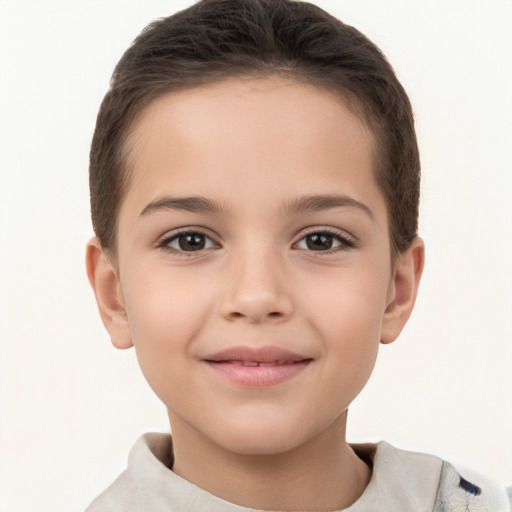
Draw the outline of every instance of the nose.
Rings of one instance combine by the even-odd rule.
[[[293,304],[289,289],[290,283],[283,265],[275,255],[271,255],[269,251],[259,253],[247,251],[245,254],[233,255],[233,262],[226,271],[228,288],[224,296],[221,308],[222,315],[227,319],[233,321],[237,320],[255,324],[263,322],[280,322],[289,318],[293,311]]]

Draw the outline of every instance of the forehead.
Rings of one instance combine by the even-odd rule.
[[[128,161],[131,174],[129,187],[120,212],[127,203],[139,198],[139,212],[146,202],[162,194],[218,194],[217,184],[221,179],[225,187],[238,190],[241,197],[262,186],[268,188],[268,194],[287,192],[291,195],[325,194],[329,188],[339,185],[342,178],[343,193],[358,197],[364,190],[376,192],[373,168],[373,135],[339,97],[309,84],[274,77],[262,79],[231,79],[210,85],[168,94],[157,99],[144,110],[135,123],[128,139]]]

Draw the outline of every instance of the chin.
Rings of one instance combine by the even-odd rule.
[[[277,455],[291,450],[301,443],[299,442],[295,442],[288,437],[287,439],[280,439],[273,435],[269,435],[265,437],[259,436],[240,436],[235,439],[230,439],[224,446],[224,448],[235,454],[250,456],[264,456]]]
[[[223,431],[218,433],[220,435],[214,437],[216,444],[233,453],[241,455],[275,455],[289,451],[306,442],[309,438],[306,432],[302,432],[296,425],[286,425],[286,421],[278,424],[255,419],[256,423],[237,425],[224,425]]]

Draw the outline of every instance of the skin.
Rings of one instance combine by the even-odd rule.
[[[423,266],[423,244],[419,238],[395,261],[391,261],[386,203],[373,177],[373,136],[340,100],[312,86],[277,78],[232,80],[168,95],[154,101],[137,121],[130,136],[128,161],[133,175],[118,218],[118,254],[106,254],[94,238],[87,249],[88,272],[104,323],[116,348],[134,347],[145,377],[168,409],[175,450],[174,472],[221,498],[247,507],[278,510],[339,510],[355,502],[369,482],[370,470],[354,453],[345,440],[347,409],[371,375],[380,342],[390,343],[398,336],[412,311]],[[224,377],[207,362],[213,353],[240,346],[255,348],[272,346],[298,354],[308,361],[298,373],[274,385],[243,385]],[[183,229],[194,235],[196,246],[187,245]],[[199,196],[213,205],[180,199]],[[308,203],[300,198],[322,197]]]

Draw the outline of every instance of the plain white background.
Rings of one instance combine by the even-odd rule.
[[[84,246],[92,231],[89,220],[87,175],[88,153],[96,113],[114,66],[126,47],[148,21],[190,5],[190,1],[96,0],[68,2],[61,0],[0,0],[0,455],[0,512],[79,512],[123,469],[129,448],[142,432],[168,429],[165,411],[142,378],[133,351],[119,352],[112,348],[99,320],[84,269]],[[429,2],[365,0],[317,0],[318,4],[369,35],[387,54],[414,102],[423,166],[423,185],[421,231],[427,245],[427,265],[415,313],[400,340],[382,349],[373,379],[354,404],[349,418],[349,436],[354,441],[385,439],[401,447],[436,453],[448,459],[487,472],[505,482],[512,480],[512,267],[512,0],[433,0]]]

